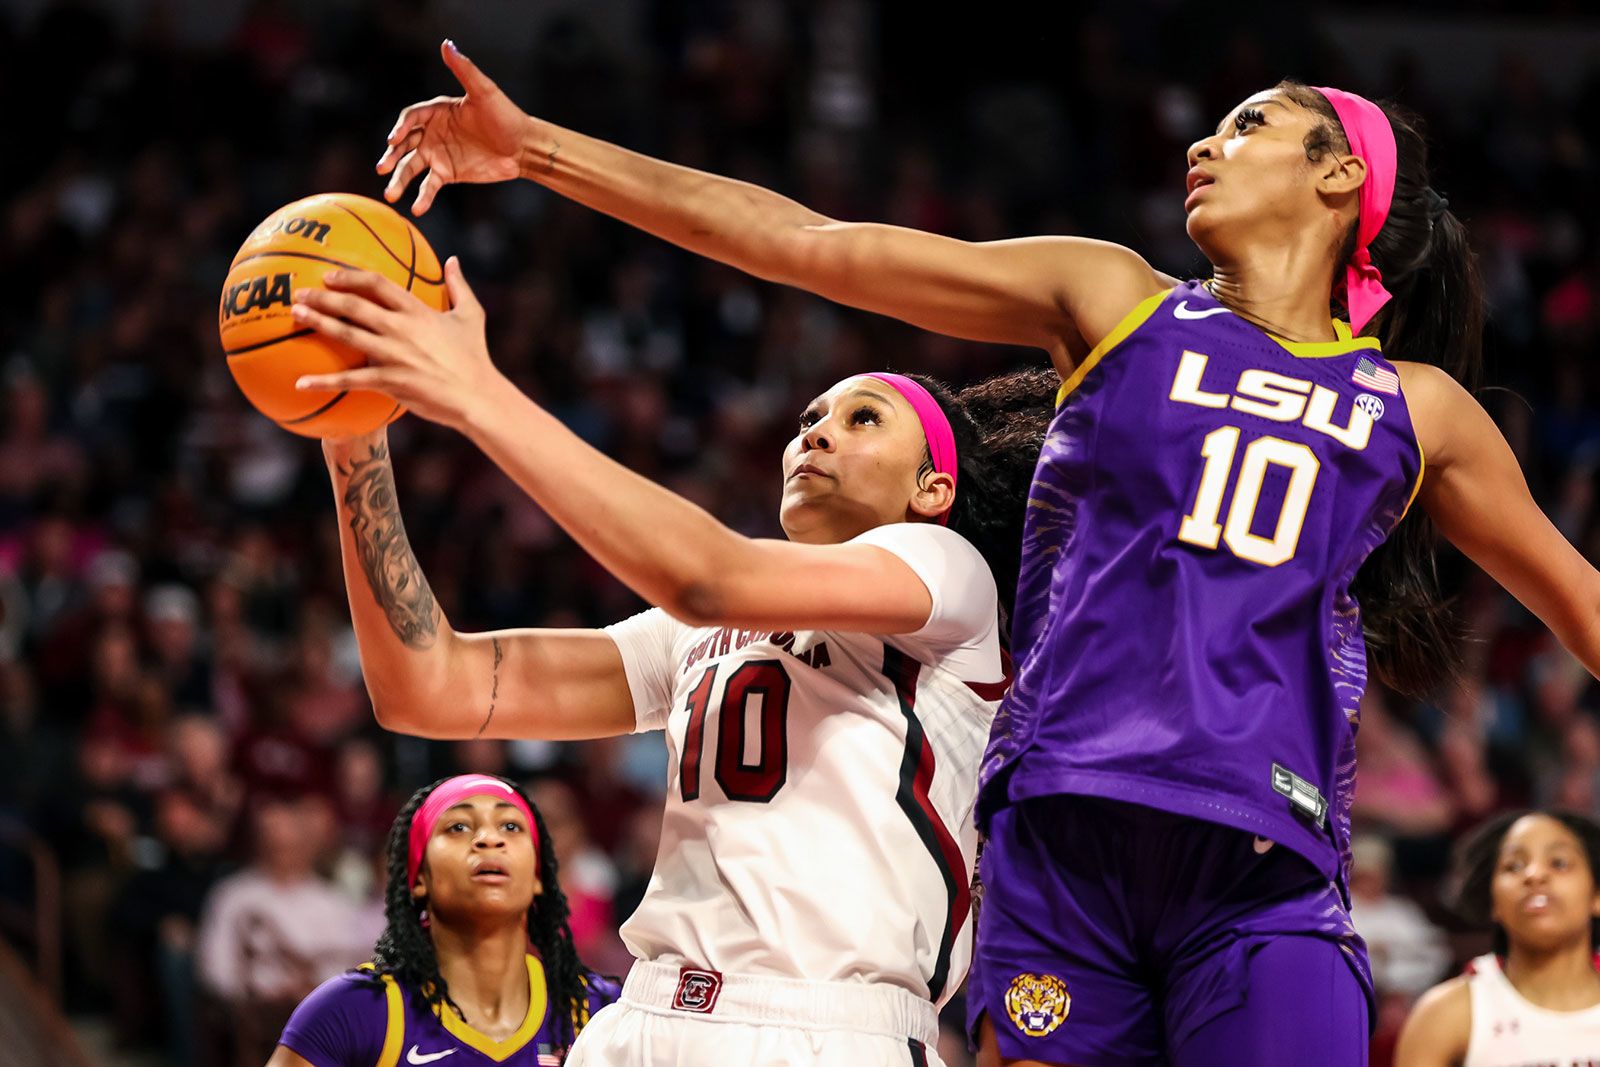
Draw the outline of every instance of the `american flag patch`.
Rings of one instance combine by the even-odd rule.
[[[1399,376],[1395,372],[1382,368],[1370,357],[1363,356],[1359,359],[1351,377],[1352,381],[1372,390],[1398,396],[1400,384]]]
[[[562,1057],[553,1053],[539,1052],[537,1055],[537,1062],[540,1067],[561,1067],[562,1061]]]

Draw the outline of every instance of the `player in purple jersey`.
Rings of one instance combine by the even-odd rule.
[[[1035,478],[1013,636],[1019,678],[997,721],[983,782],[989,836],[972,1002],[990,1060],[1045,1064],[1364,1063],[1368,1014],[1365,949],[1349,927],[1345,886],[1356,708],[1369,671],[1406,692],[1428,692],[1453,672],[1457,631],[1440,601],[1427,521],[1529,607],[1592,670],[1600,669],[1600,577],[1536,507],[1505,439],[1470,393],[1481,359],[1482,288],[1463,227],[1430,183],[1424,139],[1414,118],[1349,94],[1287,82],[1248,98],[1188,152],[1187,231],[1214,268],[1209,281],[1181,286],[1123,246],[1067,236],[971,243],[899,227],[832,220],[771,191],[644,157],[524,114],[448,41],[442,55],[466,92],[405,108],[378,163],[393,201],[418,177],[417,214],[448,184],[525,178],[692,250],[763,277],[963,338],[1044,347],[1065,384]]]
[[[508,1067],[553,1067],[563,1062],[574,1039],[593,1014],[619,996],[618,983],[588,971],[576,957],[549,833],[526,795],[511,782],[489,775],[461,775],[418,789],[396,817],[388,840],[387,924],[370,963],[325,982],[301,1003],[286,1025],[267,1067],[394,1067],[402,1063],[418,1065],[449,1057],[451,1067],[504,1064]]]

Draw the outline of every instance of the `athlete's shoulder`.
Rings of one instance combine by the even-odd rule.
[[[976,546],[959,533],[939,524],[902,522],[882,525],[858,535],[852,542],[872,545],[892,553],[916,573],[934,599],[936,609],[966,606],[980,618],[993,613],[998,596],[998,589],[990,567]]]
[[[1481,407],[1469,391],[1444,369],[1432,364],[1408,361],[1394,361],[1394,366],[1400,377],[1402,391],[1415,435],[1425,454],[1430,469],[1442,469],[1452,457],[1452,445],[1481,443],[1479,438]]]
[[[1092,349],[1117,327],[1130,311],[1151,297],[1169,292],[1177,281],[1155,270],[1148,261],[1131,249],[1114,243],[1080,238],[1063,238],[1061,246],[1087,265],[1091,264],[1092,284],[1062,295],[1086,350]]]
[[[1469,393],[1455,378],[1442,368],[1434,364],[1412,360],[1390,359],[1400,377],[1402,389],[1413,408],[1420,402],[1428,402],[1459,395],[1471,397]]]
[[[1456,1063],[1466,1052],[1471,1037],[1471,974],[1456,977],[1433,987],[1420,997],[1401,1031],[1395,1058],[1395,1063],[1423,1067]]]
[[[380,975],[368,965],[355,970],[343,972],[328,979],[307,995],[301,1006],[309,1006],[315,1011],[329,1011],[336,1010],[355,1011],[386,1010],[387,986],[396,980],[391,976]]]
[[[285,1025],[279,1042],[318,1067],[367,1067],[376,1061],[382,1050],[390,1011],[388,986],[394,979],[380,977],[369,969],[338,974],[323,982],[299,1004]]]
[[[676,618],[660,607],[652,607],[618,622],[608,625],[602,628],[626,653],[640,645],[646,645],[669,649],[682,640],[704,628],[697,628]]]
[[[894,522],[874,527],[853,538],[853,543],[870,544],[887,549],[898,555],[914,552],[935,553],[969,566],[986,568],[982,555],[968,538],[944,525],[926,522]]]

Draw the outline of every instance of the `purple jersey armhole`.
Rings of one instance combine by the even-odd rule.
[[[381,1056],[388,1020],[388,1007],[385,992],[370,975],[346,972],[326,981],[300,1003],[283,1029],[279,1042],[317,1067],[373,1067]]]
[[[587,976],[586,982],[589,1010],[591,1015],[620,998],[621,988],[620,983],[611,978],[592,973]]]

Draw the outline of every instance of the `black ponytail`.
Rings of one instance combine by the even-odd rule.
[[[1054,398],[1061,381],[1052,370],[1030,369],[993,377],[956,391],[936,380],[915,373],[909,376],[929,390],[950,421],[958,455],[958,487],[948,526],[972,542],[994,573],[1004,616],[1009,622],[1020,569],[1022,533],[1032,478],[1054,408]],[[933,472],[931,455],[925,454],[918,479]]]
[[[386,926],[375,947],[372,968],[373,976],[391,975],[408,995],[418,997],[433,1011],[450,1010],[464,1018],[440,972],[433,942],[421,920],[426,905],[412,896],[408,882],[409,829],[415,814],[432,792],[448,778],[418,789],[401,809],[390,830],[387,843]],[[497,777],[525,801],[533,815],[537,838],[541,892],[535,896],[527,916],[528,936],[543,965],[556,1041],[569,1046],[588,1019],[587,970],[578,959],[569,924],[569,908],[558,881],[558,866],[551,838],[541,813],[515,783]]]
[[[1379,339],[1387,358],[1435,363],[1470,391],[1477,388],[1482,371],[1483,285],[1464,227],[1430,183],[1427,144],[1420,118],[1400,106],[1386,102],[1378,104],[1390,121],[1396,141],[1397,172],[1389,216],[1369,249],[1392,298],[1361,332]],[[1466,630],[1443,596],[1437,572],[1435,530],[1422,512],[1414,508],[1360,569],[1351,589],[1361,605],[1368,655],[1376,676],[1393,689],[1415,696],[1427,696],[1460,675]],[[1306,136],[1307,159],[1318,160],[1325,151],[1349,152],[1349,143],[1332,105],[1319,91],[1289,80],[1276,88],[1325,120]],[[1341,264],[1354,254],[1357,228],[1353,222],[1342,249]]]

